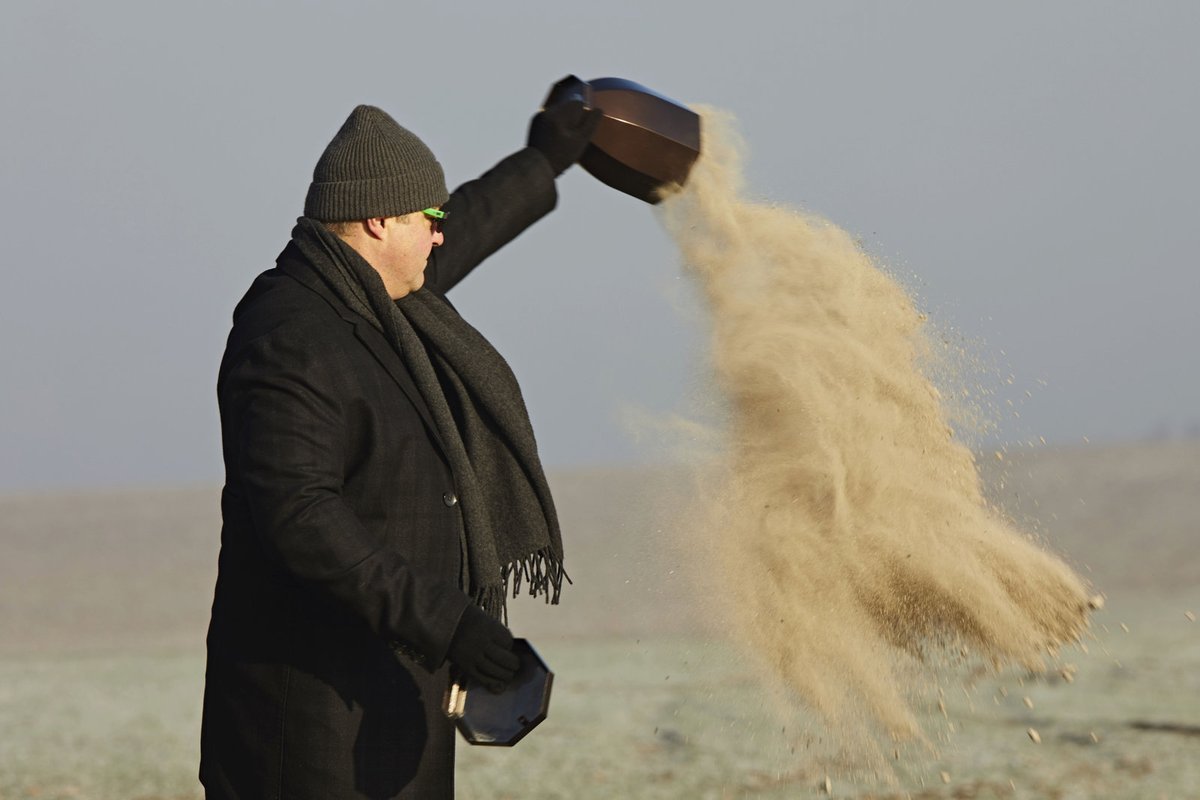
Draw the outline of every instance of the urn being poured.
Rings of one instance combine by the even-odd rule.
[[[635,82],[619,78],[600,78],[586,81],[570,76],[554,86],[544,102],[545,107],[574,100],[601,111],[603,115],[590,144],[579,162],[587,171],[607,185],[650,203],[658,203],[664,191],[673,185],[683,185],[700,153],[700,117],[688,108]]]

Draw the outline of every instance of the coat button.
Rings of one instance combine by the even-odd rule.
[[[452,507],[458,503],[458,498],[454,493],[450,492],[443,493],[443,500],[444,504],[448,507]]]

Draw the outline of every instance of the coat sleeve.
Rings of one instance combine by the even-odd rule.
[[[224,375],[220,389],[222,414],[234,423],[229,481],[241,488],[249,508],[253,526],[267,555],[310,591],[321,593],[359,617],[381,638],[399,642],[420,654],[431,669],[440,665],[469,598],[456,587],[420,576],[359,519],[343,498],[343,472],[346,462],[346,410],[339,398],[339,366],[344,362],[327,339],[301,325],[288,324],[254,340]]]
[[[433,251],[426,269],[426,279],[436,291],[444,294],[460,281],[477,265],[554,208],[557,201],[554,173],[545,157],[535,149],[527,147],[504,159],[482,176],[459,187],[445,204],[444,244]]]

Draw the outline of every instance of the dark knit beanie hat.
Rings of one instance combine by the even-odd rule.
[[[327,147],[316,165],[305,203],[304,216],[327,222],[334,222],[403,215],[445,203],[448,197],[443,170],[431,151],[418,137],[398,124],[384,111],[370,105],[359,105],[352,113]]]

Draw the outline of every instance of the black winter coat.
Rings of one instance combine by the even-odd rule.
[[[237,307],[218,382],[226,476],[219,569],[208,639],[200,775],[208,799],[452,798],[454,729],[440,710],[448,678],[444,655],[468,599],[460,584],[462,522],[451,471],[430,414],[406,366],[377,329],[338,300],[291,244],[273,269],[259,276]],[[457,190],[446,204],[445,244],[434,250],[426,270],[426,290],[444,294],[486,257],[555,207],[554,175],[541,153],[525,148]],[[396,657],[391,642],[399,641],[410,655]]]

